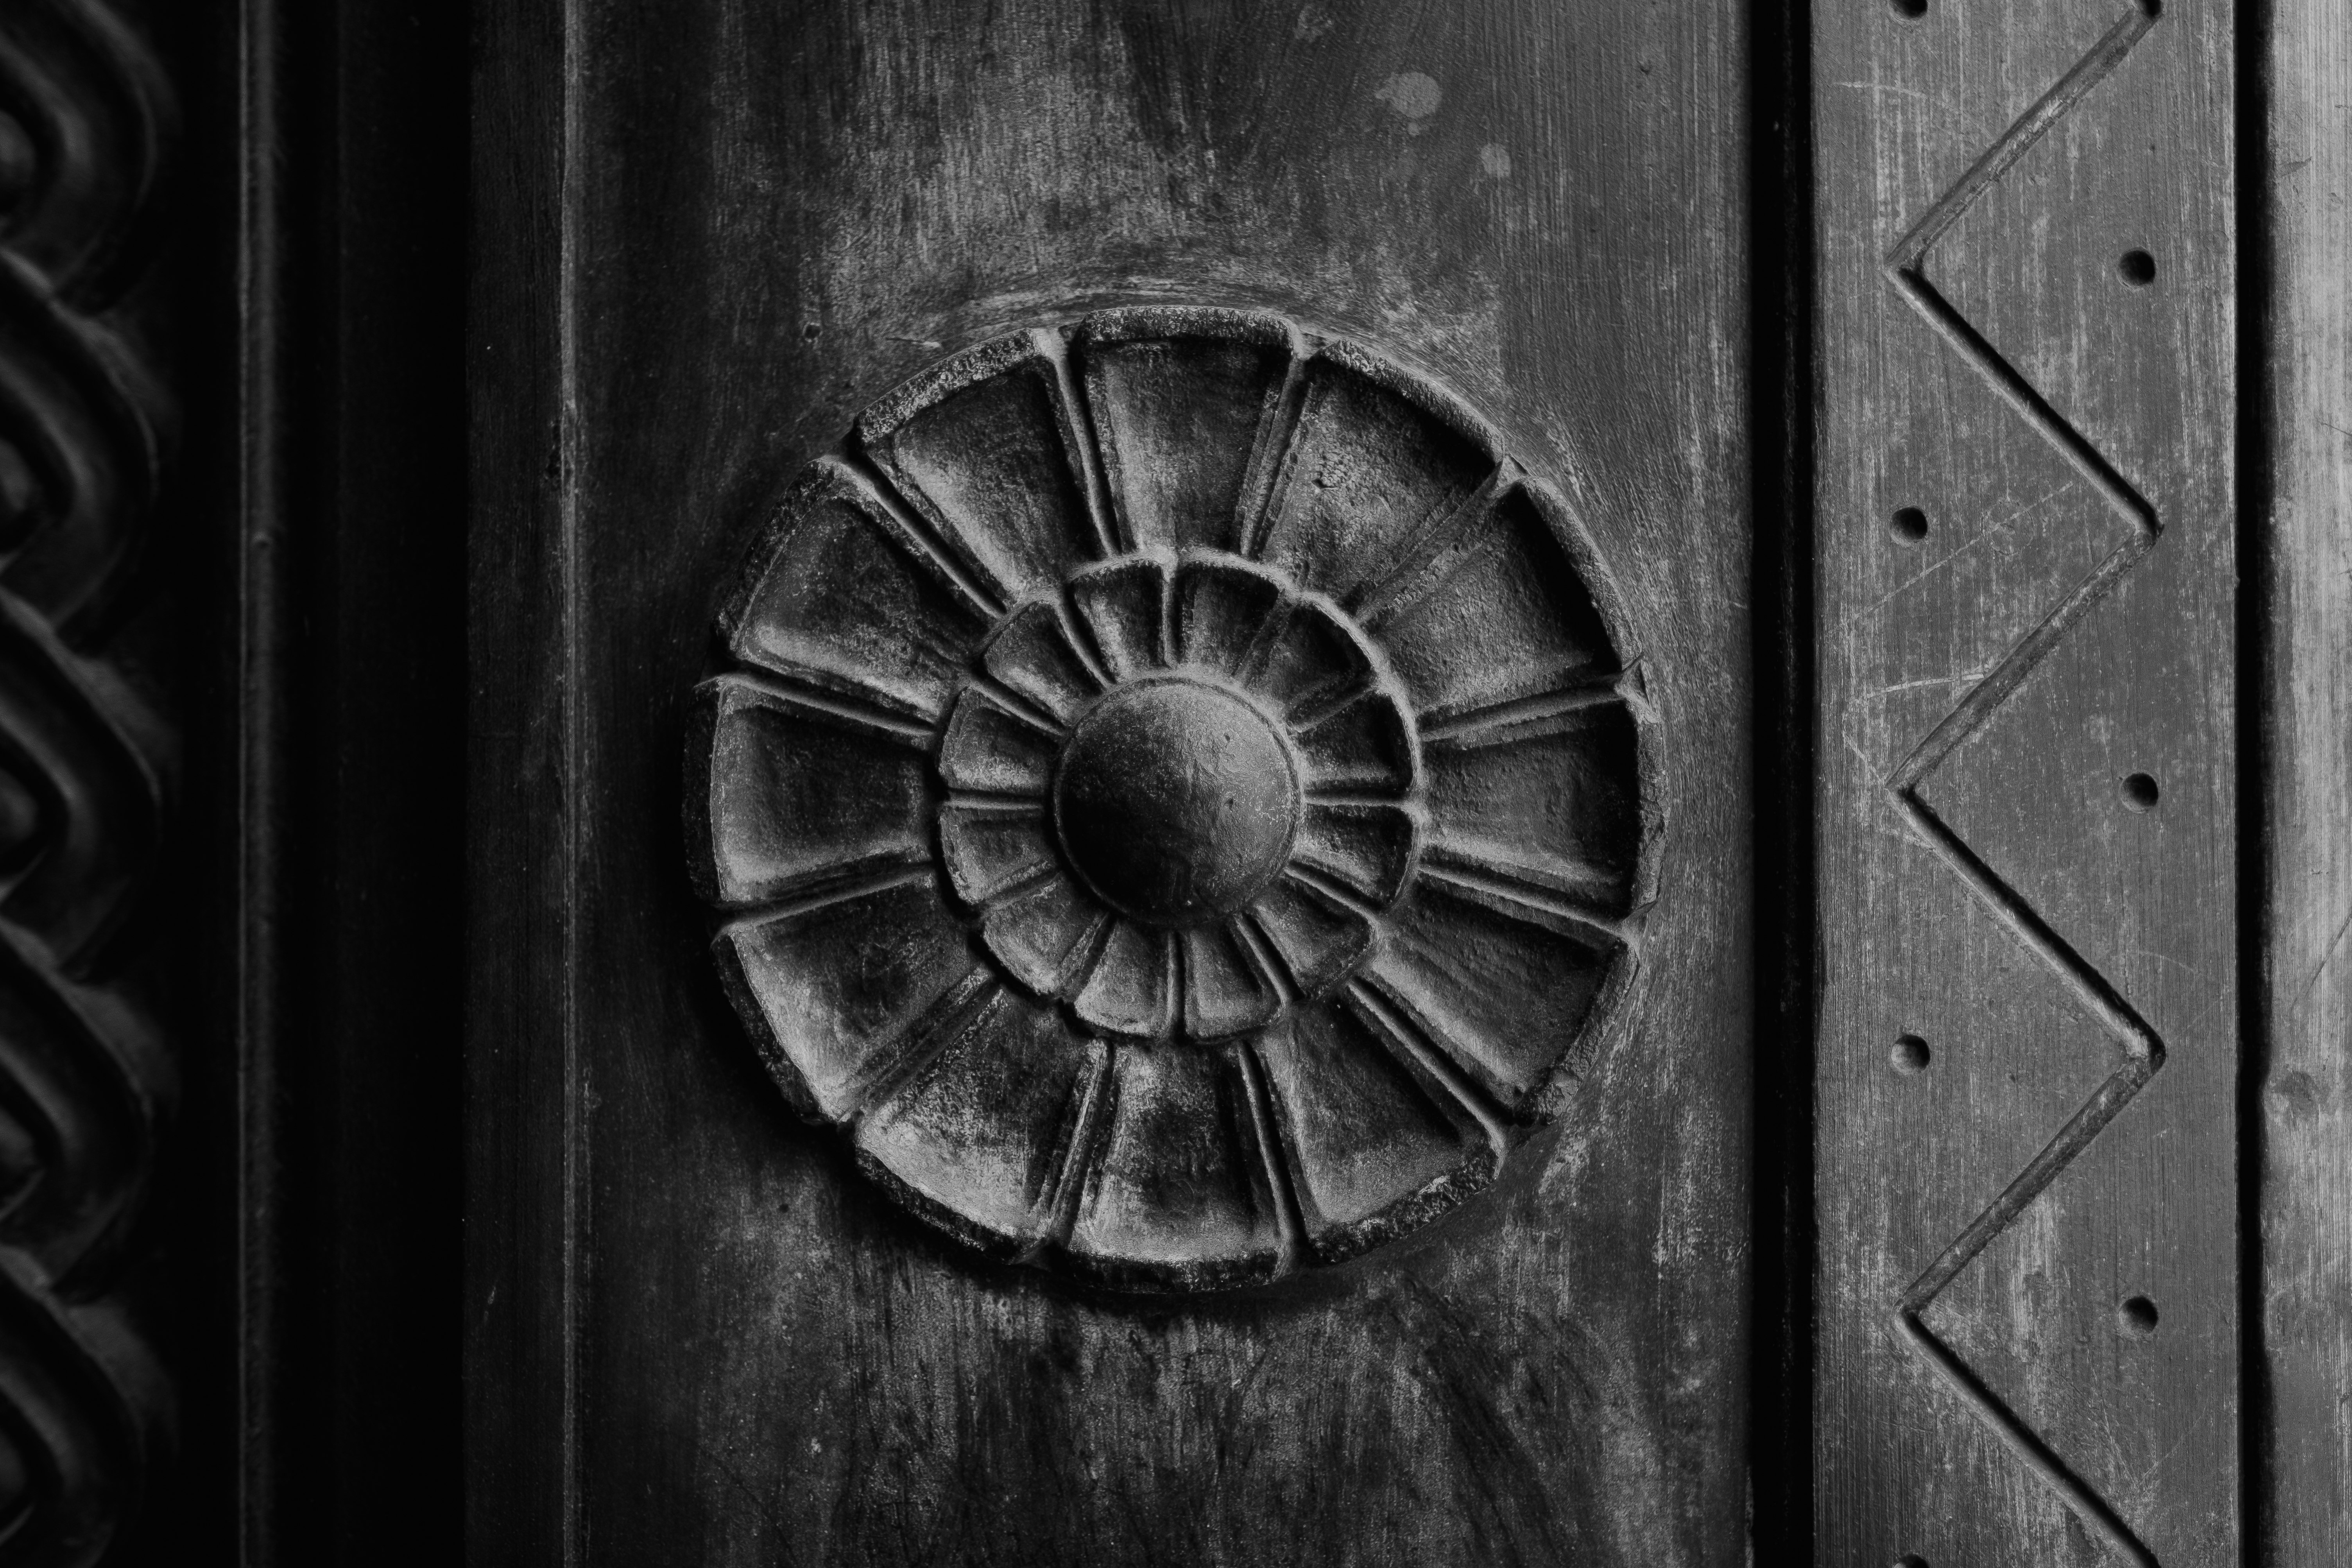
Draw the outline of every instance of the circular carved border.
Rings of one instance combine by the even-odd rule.
[[[1563,508],[1457,399],[1393,363],[1259,312],[1147,307],[1007,336],[949,359],[866,409],[845,450],[808,467],[758,548],[720,629],[736,668],[703,684],[689,752],[689,837],[699,890],[724,916],[716,948],[733,998],[778,1083],[806,1116],[848,1127],[865,1169],[917,1212],[975,1246],[1131,1289],[1213,1289],[1338,1261],[1425,1223],[1486,1184],[1545,1105],[1541,1091],[1630,973],[1646,901],[1643,700],[1611,621],[1606,578]]]

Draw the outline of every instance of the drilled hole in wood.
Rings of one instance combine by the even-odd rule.
[[[2152,810],[2158,803],[2160,796],[2159,785],[2153,776],[2144,772],[2135,772],[2121,780],[2120,792],[2124,803],[2129,810],[2144,813]]]
[[[1908,20],[1923,17],[1927,10],[1927,0],[1889,0],[1890,8],[1896,16]]]
[[[2136,287],[2146,287],[2155,279],[2157,269],[2155,259],[2148,251],[2135,248],[2123,253],[2117,263],[2117,272],[2126,283]]]
[[[1920,1037],[1907,1033],[1899,1037],[1889,1050],[1889,1061],[1897,1073],[1906,1076],[1915,1075],[1925,1070],[1931,1062],[1932,1053],[1927,1042]]]
[[[2122,1300],[2117,1309],[2118,1323],[2122,1332],[2132,1339],[2147,1339],[2156,1331],[2159,1320],[2158,1310],[2155,1303],[2147,1296],[2136,1295]]]
[[[1929,529],[1924,510],[1913,505],[1896,509],[1889,520],[1888,530],[1891,536],[1900,542],[1916,543],[1924,539]]]

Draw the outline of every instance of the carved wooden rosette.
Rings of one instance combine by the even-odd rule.
[[[168,128],[170,103],[153,63],[116,16],[90,0],[26,0],[0,14],[0,1536],[12,1561],[84,1564],[101,1559],[132,1517],[165,1422],[166,1393],[149,1355],[110,1294],[127,1227],[151,1172],[154,1123],[173,1093],[170,1066],[150,1029],[114,984],[103,947],[153,864],[161,811],[162,732],[105,653],[104,614],[142,542],[169,417],[117,303],[145,263],[139,235]]]
[[[689,751],[688,834],[700,891],[725,913],[716,948],[731,993],[773,1076],[804,1115],[849,1127],[865,1168],[914,1210],[975,1246],[1129,1289],[1214,1289],[1339,1260],[1423,1224],[1485,1185],[1546,1103],[1540,1092],[1630,970],[1649,883],[1643,810],[1645,704],[1610,623],[1606,580],[1565,510],[1456,400],[1394,363],[1260,313],[1154,307],[1007,336],[950,359],[866,410],[846,451],[808,468],[760,545],[721,631],[737,668],[705,683]]]

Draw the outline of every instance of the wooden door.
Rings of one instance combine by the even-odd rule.
[[[472,951],[472,1533],[485,1563],[1725,1563],[1743,1538],[1751,935],[1748,436],[1740,37],[1736,7],[719,4],[492,8],[479,91]]]
[[[2339,0],[12,0],[0,34],[0,1563],[1172,1563],[2335,1564],[2352,1560],[2351,948],[2352,367],[2352,40]]]
[[[1837,0],[1803,6],[694,4],[490,7],[477,79],[468,1073],[468,1542],[483,1562],[2164,1563],[2335,1559],[2341,1287],[2331,882],[2264,858],[2266,811],[2294,854],[2333,866],[2340,628],[2324,521],[2270,531],[2262,484],[2326,512],[2327,461],[2247,412],[2238,371],[2326,305],[2242,270],[2252,115],[2241,18],[2224,0]],[[2300,279],[2341,232],[2320,226],[2278,265]],[[2297,419],[2336,361],[2298,347]]]

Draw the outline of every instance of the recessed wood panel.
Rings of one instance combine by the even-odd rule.
[[[506,13],[484,57],[477,372],[499,411],[479,437],[474,668],[478,674],[473,1377],[533,1401],[530,1417],[482,1414],[474,1540],[484,1562],[1311,1563],[1724,1563],[1743,1542],[1749,905],[1742,50],[1735,6],[798,5],[698,2]],[[1336,1163],[1297,1171],[1298,1234],[1336,1265],[1279,1285],[1146,1303],[972,1255],[876,1189],[845,1137],[804,1126],[768,1077],[708,963],[706,915],[685,868],[678,767],[718,615],[797,472],[910,376],[1006,333],[1114,306],[1171,302],[1267,312],[1350,341],[1454,390],[1571,513],[1601,571],[1570,561],[1545,519],[1505,506],[1496,550],[1454,552],[1424,528],[1439,500],[1478,492],[1493,464],[1402,416],[1352,363],[1303,390],[1297,417],[1327,437],[1273,516],[1266,559],[1328,570],[1413,638],[1434,788],[1556,848],[1657,837],[1655,885],[1598,889],[1651,908],[1625,993],[1570,1055],[1513,1174],[1423,1232],[1368,1252],[1349,1227],[1395,1196]],[[1188,1165],[1187,1212],[1250,1258],[1286,1244],[1256,1214],[1260,1137],[1344,1145],[1316,1109],[1351,1094],[1444,1183],[1464,1145],[1417,1058],[1374,1055],[1417,1005],[1402,945],[1393,984],[1227,1082],[1203,1059],[1122,1055],[1100,1133],[1118,1183],[1162,1182],[1154,1121],[1264,1103]],[[1052,382],[915,384],[856,436],[879,472],[933,499],[914,524],[946,538],[986,509],[1001,548],[886,584],[896,596],[1014,600],[1070,569],[1056,519],[1090,517],[1088,465],[1055,460]],[[1216,520],[1174,516],[1265,481],[1248,460],[1171,468],[1153,454],[1231,436],[1266,374],[1247,342],[1179,375],[1129,353],[1078,382],[1122,408],[1106,462],[1179,474],[1101,512],[1108,529],[1223,548]],[[1008,1141],[909,1112],[873,1130],[870,1159],[1025,1231],[1066,1199],[1072,1247],[1128,1260],[1168,1241],[1104,1192],[1033,1193],[1058,1131]],[[1547,695],[1591,648],[1599,592],[1618,659],[1659,749],[1655,778],[1620,779],[1633,737]],[[1146,1016],[1246,1027],[1253,953],[1187,943],[1191,972],[1230,976],[1192,1010],[1078,987],[1068,1006],[1117,1037]],[[1542,1010],[1478,1022],[1512,1093],[1540,1083],[1592,1000],[1569,976]],[[1543,629],[1545,669],[1449,664],[1446,627],[1481,626],[1448,585],[1494,584],[1496,626]],[[1338,711],[1299,746],[1365,772],[1368,802],[1414,756]],[[1076,700],[1033,638],[985,669],[1009,712]],[[1312,847],[1326,879],[1387,885],[1378,826],[1330,820]],[[1514,931],[1468,840],[1454,846],[1447,929]],[[1020,878],[1026,850],[960,818],[950,875]],[[910,710],[948,689],[931,650],[903,640],[873,650]],[[996,1092],[1031,1110],[1094,1067],[1044,1052]],[[1027,778],[974,710],[956,766]],[[1512,769],[1564,768],[1562,801],[1498,805]],[[787,839],[745,838],[744,879],[785,867]],[[891,547],[830,500],[839,550]],[[783,769],[750,705],[734,745]],[[1322,655],[1304,644],[1268,668],[1307,682]],[[906,1106],[940,1106],[952,1085],[918,1074]],[[979,446],[944,437],[951,413],[1000,433]],[[971,454],[1018,449],[1036,461],[982,472]],[[745,662],[804,655],[755,636]],[[1389,1075],[1334,1084],[1359,1059]]]

